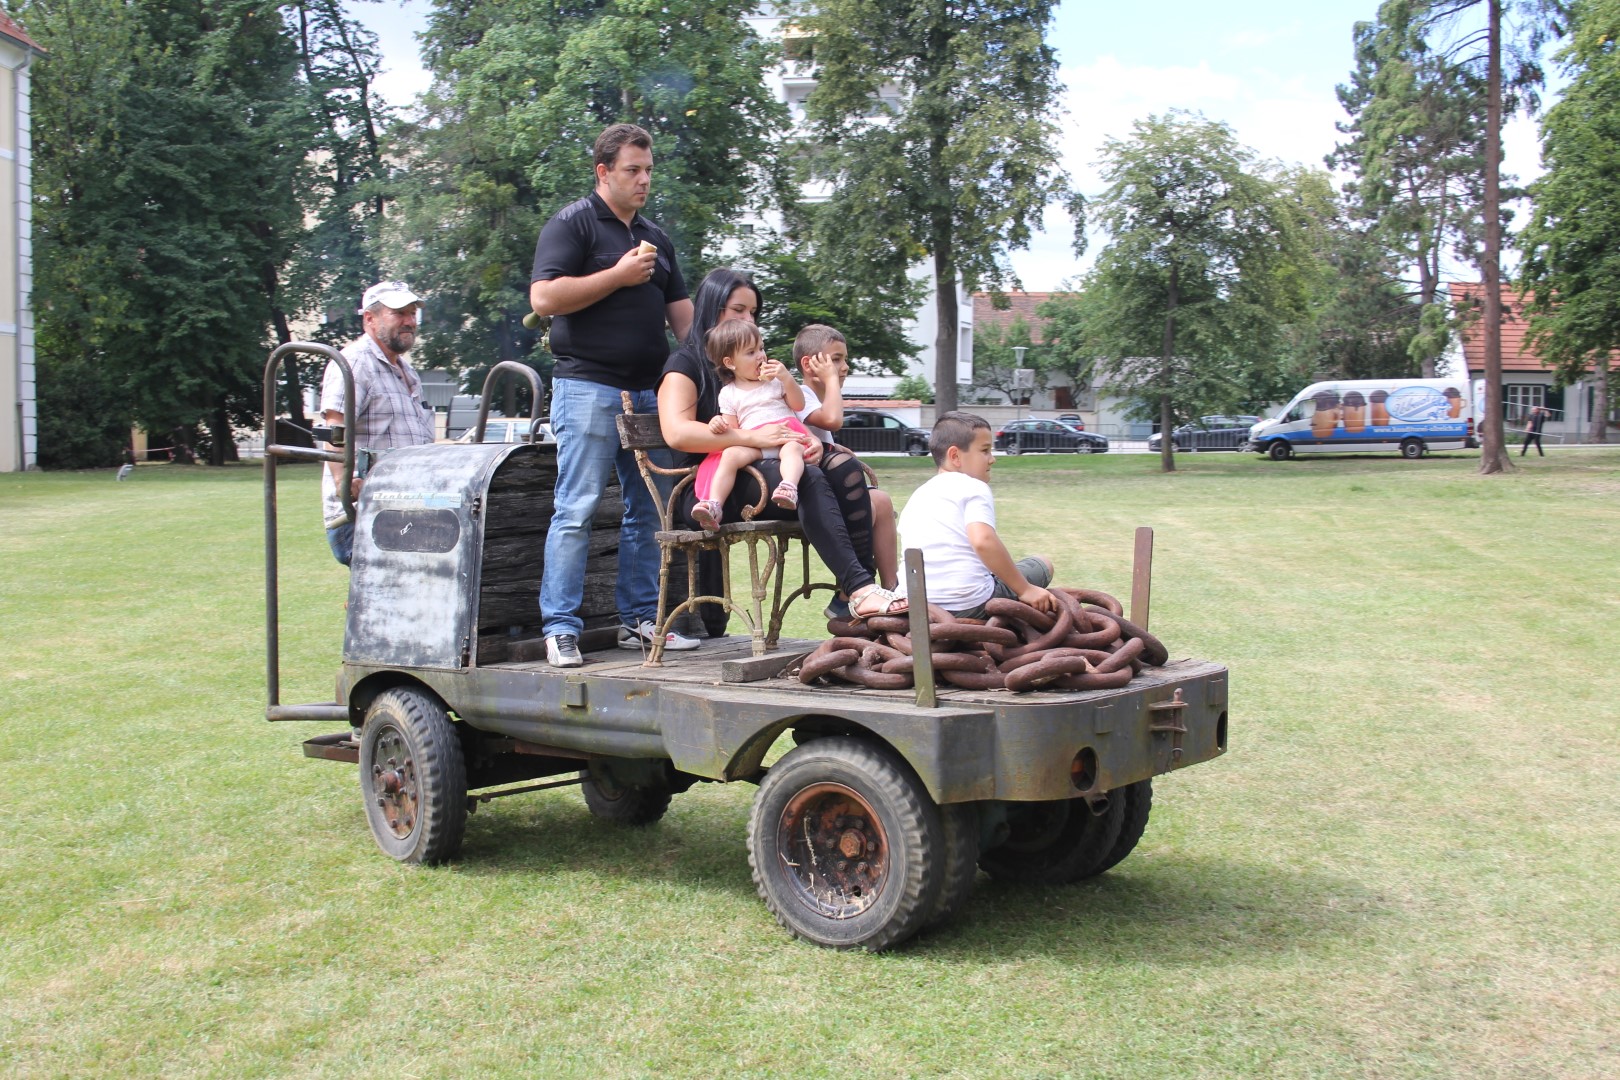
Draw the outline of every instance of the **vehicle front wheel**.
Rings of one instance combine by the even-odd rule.
[[[886,749],[860,739],[840,736],[816,739],[796,747],[770,768],[755,797],[748,826],[749,861],[758,892],[778,922],[796,936],[823,946],[881,951],[911,937],[930,917],[943,918],[951,907],[938,904],[946,868],[940,812],[909,767]]]
[[[1402,456],[1407,459],[1416,459],[1422,457],[1425,451],[1425,446],[1421,439],[1409,438],[1401,442],[1400,451]]]
[[[1067,884],[1096,874],[1113,851],[1121,835],[1126,813],[1126,800],[1121,792],[1112,794],[1104,811],[1096,815],[1082,798],[1010,805],[1008,820],[1011,831],[1006,842],[980,855],[979,865],[997,880],[1052,885]]]
[[[924,456],[929,452],[925,443],[915,441],[907,444],[906,453],[910,456],[917,457]]]
[[[1009,442],[1004,452],[1010,456],[1019,456],[1022,452],[1022,446],[1016,439]]]
[[[467,781],[462,747],[442,702],[422,690],[397,687],[378,696],[367,711],[359,753],[360,781],[369,824],[379,846],[396,861],[433,864],[453,858],[461,846],[467,815]]]
[[[1120,834],[1106,856],[1092,871],[1092,876],[1103,873],[1119,863],[1132,852],[1144,833],[1150,816],[1152,804],[1152,779],[1144,779],[1110,793],[1112,797],[1121,798],[1124,803],[1124,813]]]
[[[1291,446],[1287,441],[1280,439],[1270,442],[1267,452],[1269,459],[1275,461],[1287,460],[1292,454]]]

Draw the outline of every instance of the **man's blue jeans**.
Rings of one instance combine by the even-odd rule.
[[[327,535],[332,552],[337,561],[346,567],[350,565],[352,557],[354,538],[354,522],[346,523],[327,529]]]
[[[626,505],[620,537],[615,600],[621,622],[633,625],[656,617],[659,556],[655,535],[658,525],[657,509],[638,470],[633,452],[621,449],[615,417],[623,411],[619,389],[590,381],[560,378],[553,381],[550,416],[558,447],[558,466],[553,515],[548,531],[539,601],[545,635],[580,634],[584,626],[580,613],[584,589],[591,523],[601,497],[616,470]],[[655,391],[630,391],[636,413],[656,412]]]

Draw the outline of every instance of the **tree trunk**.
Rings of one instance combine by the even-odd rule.
[[[1177,269],[1173,264],[1170,271],[1166,313],[1162,342],[1160,383],[1161,389],[1159,402],[1161,443],[1161,469],[1165,472],[1176,472],[1172,437],[1173,421],[1170,390],[1173,378],[1173,361],[1175,337],[1175,314],[1179,301]]]
[[[1485,172],[1483,273],[1485,298],[1483,329],[1485,352],[1485,403],[1483,415],[1487,422],[1481,453],[1480,474],[1487,475],[1507,472],[1514,468],[1505,451],[1504,413],[1502,407],[1501,303],[1500,254],[1501,248],[1500,175],[1502,108],[1501,23],[1501,0],[1489,0],[1488,61],[1488,104]]]
[[[959,328],[959,310],[951,235],[947,224],[942,232],[936,230],[934,256],[934,271],[936,300],[935,381],[936,417],[958,409],[957,377]]]
[[[1594,401],[1589,430],[1589,441],[1600,444],[1607,442],[1607,424],[1610,365],[1612,361],[1609,356],[1605,355],[1598,358],[1593,366],[1593,393]]]

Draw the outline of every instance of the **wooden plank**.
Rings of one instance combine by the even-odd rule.
[[[801,660],[810,650],[798,649],[771,653],[761,656],[721,661],[720,666],[721,680],[726,683],[751,683],[780,677],[785,669]]]
[[[1153,529],[1142,525],[1135,530],[1135,537],[1130,614],[1129,619],[1144,630],[1148,628],[1153,546]]]

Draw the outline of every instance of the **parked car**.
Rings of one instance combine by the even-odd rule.
[[[1066,423],[1081,431],[1086,430],[1084,422],[1080,415],[1076,413],[1065,413],[1059,415],[1055,418],[1060,422]]]
[[[1213,415],[1201,417],[1197,422],[1179,426],[1172,431],[1172,444],[1177,451],[1194,450],[1241,450],[1247,444],[1251,427],[1259,421],[1259,417],[1251,415]],[[1154,433],[1148,440],[1149,450],[1156,451],[1161,447],[1162,433]]]
[[[996,450],[1012,455],[1024,453],[1045,452],[1101,453],[1109,450],[1109,440],[1104,436],[1078,430],[1071,425],[1054,420],[1029,419],[1011,422],[1004,425],[996,433],[994,444]]]
[[[857,454],[876,452],[904,452],[913,456],[922,456],[928,453],[929,431],[908,425],[893,415],[877,410],[855,408],[843,410],[843,428],[836,435],[836,441]]]
[[[508,444],[527,441],[531,428],[531,420],[526,418],[489,417],[486,423],[484,443]],[[548,419],[542,417],[538,443],[556,443]],[[475,441],[476,428],[475,424],[453,441],[460,443],[471,443]]]

